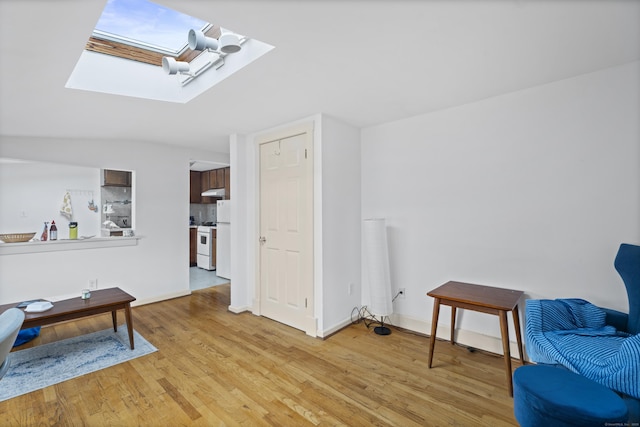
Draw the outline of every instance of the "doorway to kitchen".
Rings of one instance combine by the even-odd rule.
[[[196,266],[197,267],[190,267],[189,272],[189,278],[190,290],[193,291],[206,288],[230,283],[229,279],[217,276],[216,271],[211,271],[200,268]]]
[[[189,260],[190,270],[189,274],[190,290],[197,290],[220,285],[230,283],[229,273],[225,273],[230,251],[228,239],[219,239],[220,235],[226,236],[225,231],[229,229],[230,185],[230,169],[228,164],[192,160],[189,165],[190,183],[189,230]]]

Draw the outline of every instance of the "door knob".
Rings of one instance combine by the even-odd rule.
[[[259,242],[262,244],[266,243],[266,237],[262,236],[259,238]]]

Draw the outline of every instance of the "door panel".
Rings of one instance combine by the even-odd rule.
[[[260,144],[260,235],[265,238],[260,247],[260,312],[265,316],[302,330],[308,331],[313,312],[311,303],[313,291],[312,216],[312,164],[310,160],[311,137],[306,133]]]

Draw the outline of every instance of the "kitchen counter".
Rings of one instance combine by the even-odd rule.
[[[7,255],[46,252],[74,250],[88,249],[112,247],[133,246],[137,245],[137,241],[142,237],[137,236],[135,237],[96,237],[74,240],[66,239],[62,239],[54,241],[36,241],[13,243],[0,243],[0,255]]]

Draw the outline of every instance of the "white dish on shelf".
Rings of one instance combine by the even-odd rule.
[[[35,302],[30,304],[25,308],[25,312],[43,312],[48,310],[52,308],[53,306],[52,302],[46,301],[38,301],[40,302]]]

